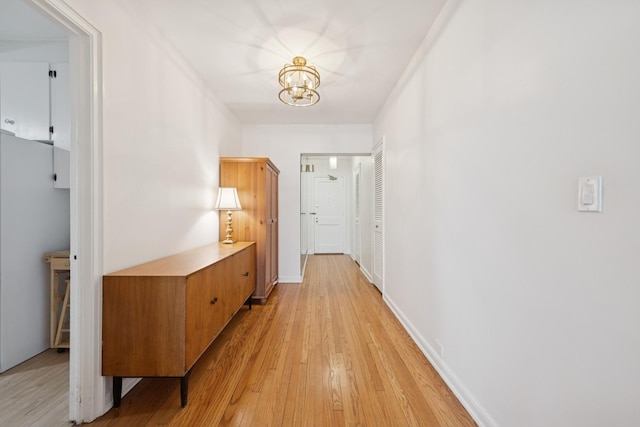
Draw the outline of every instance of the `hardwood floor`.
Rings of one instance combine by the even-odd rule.
[[[69,427],[72,423],[68,422],[69,414],[68,398],[69,380],[69,352],[59,353],[53,349],[49,349],[0,375],[0,426],[14,427],[25,426],[60,427],[64,426]]]
[[[242,309],[192,369],[189,385],[189,400],[186,408],[180,408],[178,379],[143,379],[122,401],[122,405],[90,424],[94,426],[142,426],[159,425],[182,426],[313,426],[367,425],[373,426],[471,426],[475,424],[383,302],[379,293],[363,276],[348,255],[310,256],[303,284],[278,284],[265,305]]]

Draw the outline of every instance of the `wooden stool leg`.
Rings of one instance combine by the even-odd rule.
[[[59,276],[57,272],[52,268],[50,274],[50,347],[55,348],[56,325],[58,320],[57,310],[58,304],[58,295],[57,289]]]
[[[65,293],[57,324],[56,337],[55,335],[54,347],[57,347],[61,345],[63,331],[69,331],[63,329],[65,320],[69,305],[70,289],[70,283],[68,280],[66,283]]]

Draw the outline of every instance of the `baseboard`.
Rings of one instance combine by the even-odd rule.
[[[414,326],[391,299],[387,295],[383,295],[383,299],[407,332],[436,370],[461,403],[480,427],[497,427],[497,424],[487,412],[474,398],[435,350],[417,330]]]
[[[305,256],[303,265],[301,270],[301,282],[305,276],[306,268],[308,260],[308,256],[309,255]]]
[[[370,283],[373,283],[373,280],[371,275],[360,263],[360,270],[364,275]]]
[[[124,396],[134,388],[134,386],[138,384],[142,379],[143,378],[123,378],[122,392],[122,396]]]
[[[302,281],[302,276],[279,276],[278,279],[278,283],[301,283]]]
[[[105,388],[105,398],[103,414],[104,414],[113,408],[114,398],[113,394],[112,377],[111,381],[107,381],[105,377],[102,378],[105,378],[104,384]],[[121,399],[134,388],[143,378],[123,378],[122,384]]]

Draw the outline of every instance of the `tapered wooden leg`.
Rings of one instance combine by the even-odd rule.
[[[113,391],[114,407],[116,408],[120,407],[121,400],[122,386],[122,377],[113,377]]]
[[[181,377],[180,382],[180,389],[181,405],[183,408],[186,407],[187,403],[188,391],[188,382],[190,374],[190,370],[189,372],[187,372],[185,376]]]

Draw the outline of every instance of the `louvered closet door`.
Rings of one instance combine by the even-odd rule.
[[[383,210],[384,206],[383,191],[384,188],[383,183],[383,140],[374,149],[373,155],[374,167],[374,207],[373,230],[373,283],[381,292],[383,287]]]

